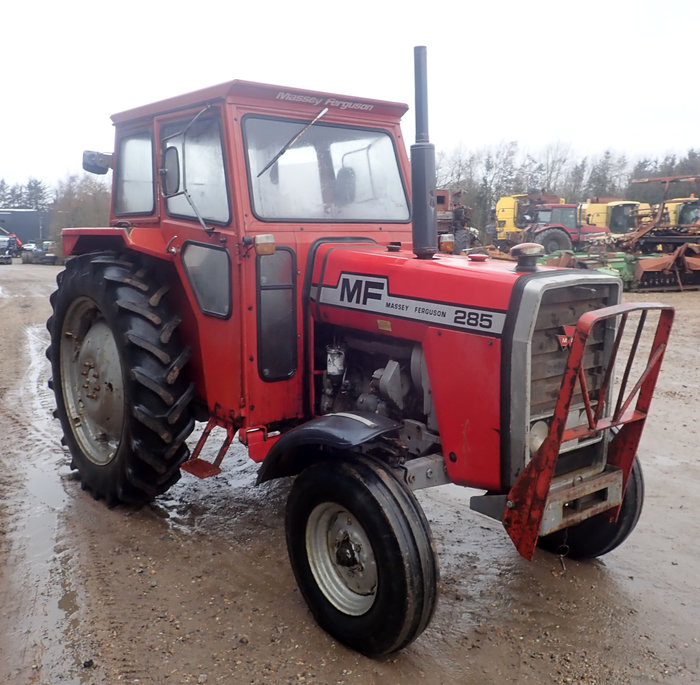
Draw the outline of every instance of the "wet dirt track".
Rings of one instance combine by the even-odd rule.
[[[347,650],[317,628],[297,590],[287,561],[283,521],[288,482],[254,487],[256,468],[239,445],[228,452],[221,475],[201,482],[188,474],[154,505],[138,510],[120,507],[111,510],[91,498],[73,478],[60,443],[59,423],[52,419],[53,397],[47,387],[49,368],[43,353],[49,341],[44,325],[58,267],[16,264],[0,267],[0,651],[0,681],[11,683],[459,683],[695,683],[700,681],[700,530],[700,466],[697,457],[700,370],[693,356],[700,339],[700,293],[644,294],[625,298],[664,301],[677,307],[677,319],[640,452],[646,480],[646,504],[635,533],[623,546],[598,561],[580,563],[539,552],[532,563],[519,557],[500,525],[467,510],[470,491],[451,486],[418,493],[434,531],[441,566],[440,601],[432,623],[416,643],[392,658],[372,661]]]

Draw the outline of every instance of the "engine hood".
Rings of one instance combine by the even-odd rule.
[[[514,284],[524,275],[515,271],[515,263],[495,260],[474,261],[464,256],[438,255],[428,260],[420,260],[408,251],[389,251],[386,246],[326,245],[317,252],[310,295],[318,319],[342,325],[351,325],[375,332],[396,333],[400,327],[403,335],[420,341],[426,325],[497,337],[501,336]]]

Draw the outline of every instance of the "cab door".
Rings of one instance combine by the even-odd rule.
[[[297,419],[303,416],[303,394],[301,362],[301,338],[299,310],[299,288],[296,250],[291,246],[277,245],[272,254],[256,255],[252,250],[249,258],[243,260],[246,300],[246,349],[245,380],[247,407],[247,426],[253,426],[273,424]]]

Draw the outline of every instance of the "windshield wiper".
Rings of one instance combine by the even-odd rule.
[[[257,175],[257,179],[264,173],[295,143],[322,117],[327,113],[328,109],[327,106],[317,114],[315,118],[290,139]]]

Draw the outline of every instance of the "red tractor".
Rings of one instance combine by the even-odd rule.
[[[524,231],[525,238],[543,245],[546,254],[560,250],[579,249],[585,247],[587,239],[605,233],[609,233],[609,228],[589,225],[579,223],[577,219],[578,205],[574,204],[553,204],[545,203],[533,207],[529,223]]]
[[[578,221],[578,205],[566,203],[555,195],[542,192],[501,197],[496,204],[494,221],[487,230],[491,233],[494,244],[501,250],[506,251],[516,244],[532,241],[542,245],[546,254],[562,250],[583,249],[591,238],[611,231],[608,227],[583,224]]]
[[[429,623],[436,604],[438,567],[429,525],[412,491],[448,483],[481,488],[486,494],[472,498],[471,508],[501,520],[521,554],[531,559],[537,545],[583,558],[604,554],[620,544],[634,528],[642,506],[643,482],[636,452],[671,325],[673,310],[660,304],[620,305],[621,281],[602,274],[537,267],[541,245],[517,245],[514,263],[439,253],[437,248],[434,147],[428,142],[425,50],[416,48],[417,138],[409,163],[399,125],[406,105],[240,81],[235,81],[114,115],[116,135],[114,154],[85,153],[84,168],[99,173],[114,169],[110,226],[63,230],[66,267],[51,298],[49,360],[64,439],[83,486],[108,504],[149,502],[175,484],[183,470],[202,476],[218,473],[222,458],[235,434],[260,466],[258,482],[294,475],[286,513],[287,548],[299,587],[318,623],[340,641],[370,656],[392,653],[414,640]],[[213,464],[202,459],[202,446],[217,425],[228,434]],[[208,423],[191,455],[186,441],[197,420]],[[624,370],[621,387],[614,386],[614,359]],[[628,348],[621,342],[632,327],[639,338]],[[646,356],[638,380],[633,360]]]

